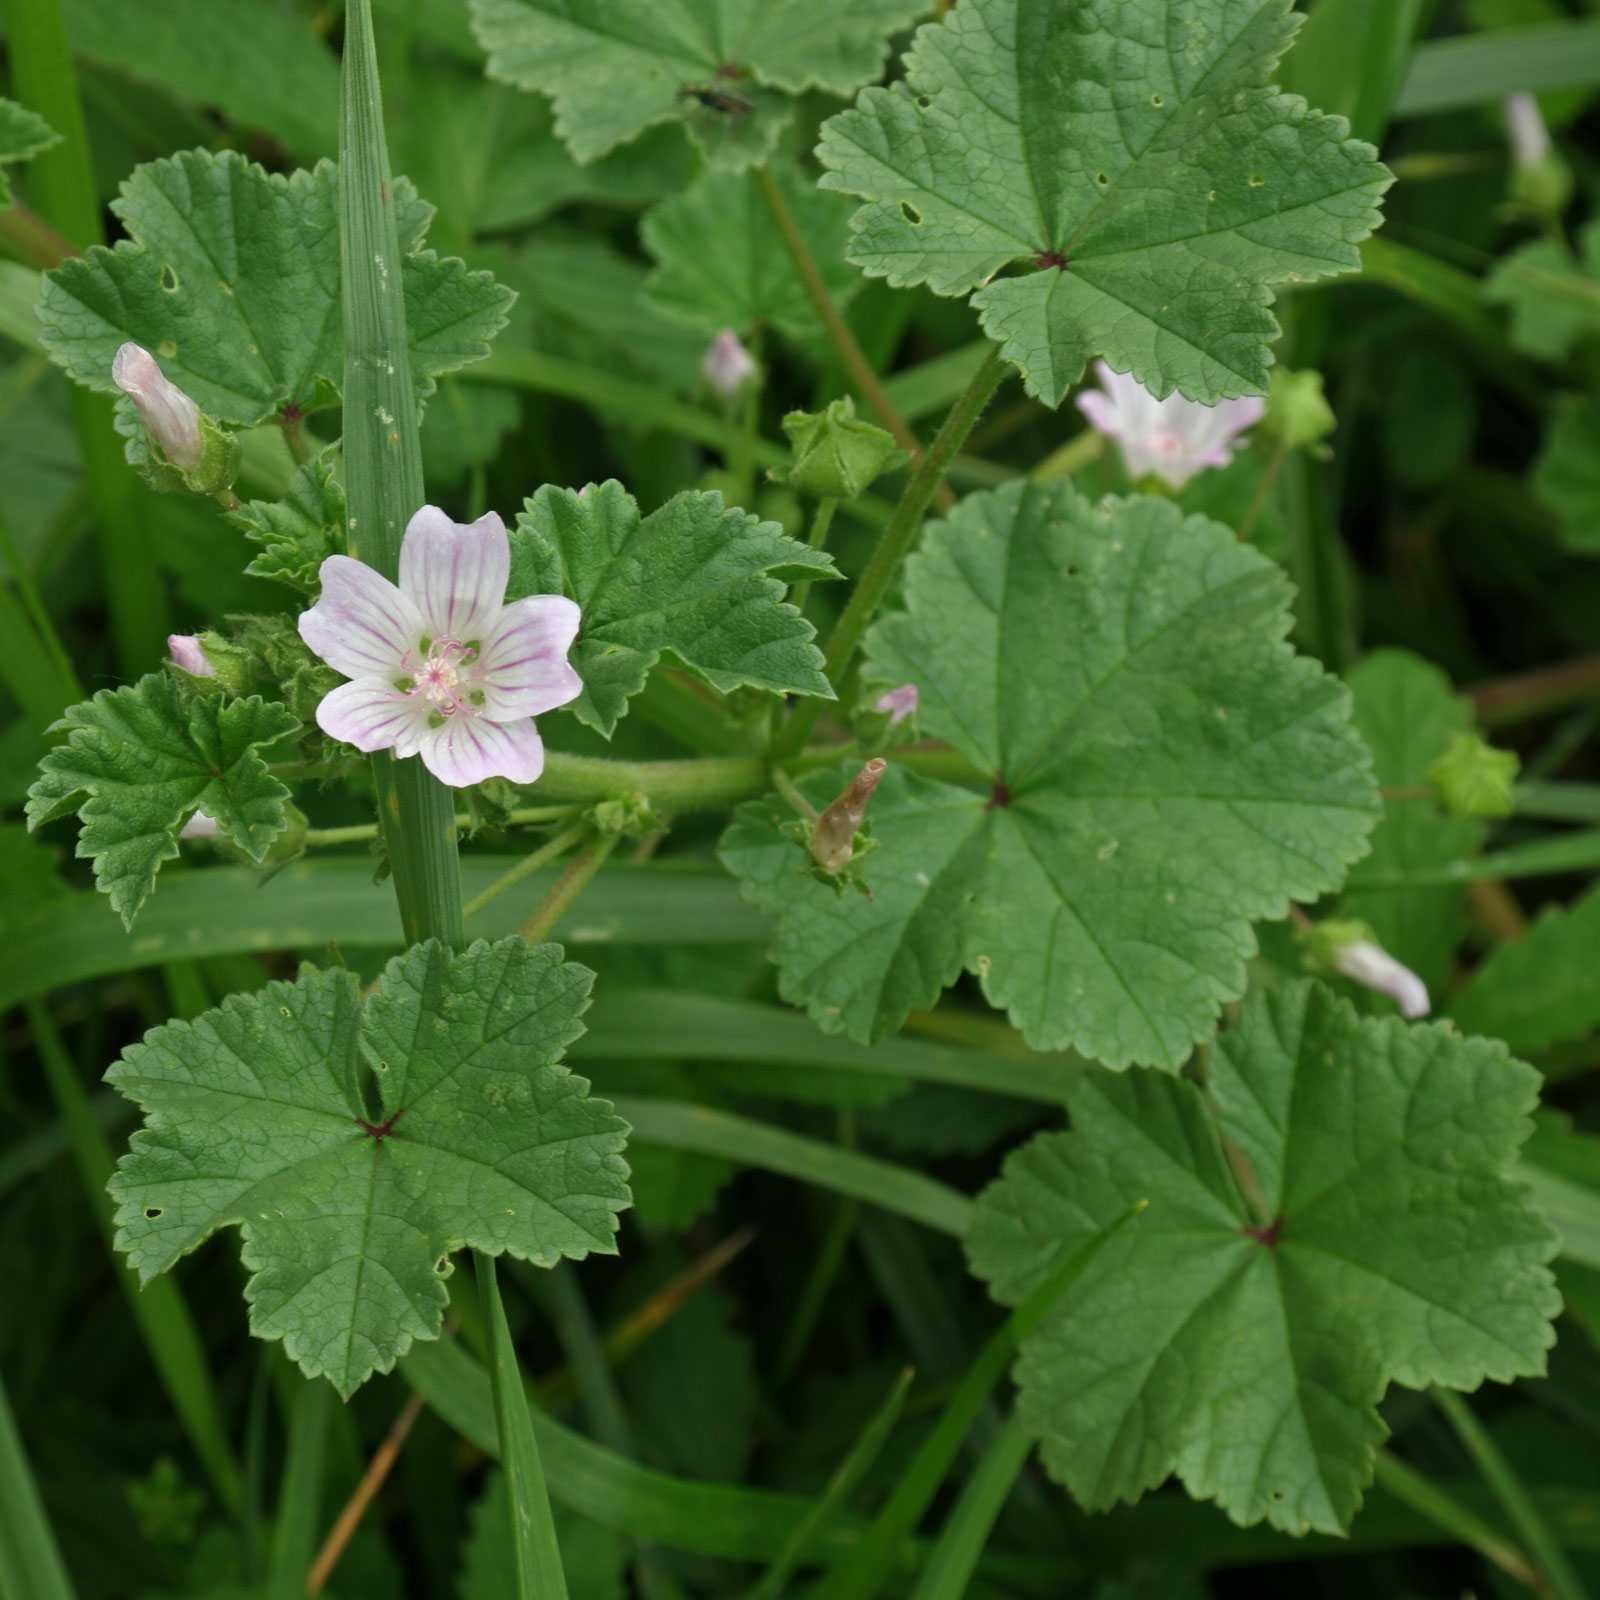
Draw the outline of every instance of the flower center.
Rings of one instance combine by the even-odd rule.
[[[463,712],[471,716],[482,697],[474,692],[474,667],[479,653],[476,643],[447,638],[421,641],[417,652],[424,658],[408,693],[422,696],[434,709],[436,716],[449,717]]]

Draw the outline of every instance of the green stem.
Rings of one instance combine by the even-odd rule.
[[[767,765],[755,757],[709,757],[686,760],[631,762],[573,755],[547,750],[544,773],[534,788],[537,793],[552,800],[587,802],[643,796],[656,808],[668,813],[717,810],[764,792],[767,786]]]
[[[588,822],[581,822],[562,832],[520,860],[466,904],[463,910],[464,920],[469,920],[503,893],[564,854],[586,836],[589,830]]]
[[[838,692],[866,628],[887,597],[901,565],[917,539],[925,513],[949,465],[1002,380],[1006,365],[999,346],[994,346],[954,406],[911,477],[870,560],[829,639],[824,659],[829,683]],[[772,754],[782,760],[800,752],[825,702],[813,697],[802,704],[780,734]]]
[[[60,142],[34,159],[28,173],[29,192],[40,219],[76,251],[105,243],[105,237],[82,105],[60,0],[32,0],[7,7],[8,39],[15,95],[61,134]],[[167,604],[159,567],[148,559],[145,528],[139,512],[139,485],[124,461],[122,441],[112,426],[112,404],[105,396],[75,387],[72,402],[87,486],[95,514],[106,600],[121,666],[130,673],[158,661],[169,629]]]
[[[1430,1391],[1431,1397],[1450,1425],[1531,1554],[1556,1600],[1589,1600],[1586,1587],[1510,1465],[1476,1416],[1456,1393],[1436,1387]]]
[[[1389,1451],[1379,1451],[1375,1460],[1375,1481],[1388,1493],[1471,1549],[1516,1581],[1536,1591],[1539,1578],[1523,1553],[1494,1527]]]
[[[14,204],[0,211],[0,247],[10,256],[26,265],[41,270],[49,270],[59,265],[75,252],[62,235],[26,206]]]
[[[919,456],[921,443],[893,403],[847,322],[834,304],[825,281],[776,178],[765,165],[756,172],[757,183],[805,291],[826,334],[856,388],[902,449]]]
[[[303,417],[295,411],[279,415],[279,424],[285,444],[297,465],[304,465],[310,460],[313,450],[305,429]]]
[[[824,548],[831,524],[839,503],[835,497],[824,497],[819,501],[812,523],[808,540],[809,549],[820,550]],[[795,584],[791,592],[790,601],[803,614],[814,580],[806,579]]]
[[[531,944],[544,940],[596,874],[619,842],[620,834],[611,834],[601,839],[568,865],[553,885],[540,905],[520,930],[521,936]]]
[[[734,483],[733,504],[748,508],[753,502],[756,484],[756,452],[759,441],[762,400],[765,383],[763,330],[759,322],[752,331],[748,351],[757,368],[739,396],[742,407],[740,426],[734,449],[729,453],[728,464]]]
[[[378,837],[379,827],[376,823],[308,830],[303,841],[307,848],[329,847],[352,843],[369,842]],[[514,809],[506,814],[506,825],[515,826],[545,823],[562,820],[574,814],[578,807],[565,804]],[[458,814],[455,819],[458,828],[464,829],[471,825],[473,819],[465,814]]]
[[[1567,663],[1477,685],[1468,690],[1480,722],[1490,728],[1516,723],[1583,701],[1600,700],[1600,654],[1592,654]]]
[[[1033,1447],[1033,1438],[1014,1412],[986,1451],[946,1523],[924,1567],[912,1600],[961,1600],[997,1518]]]
[[[370,0],[352,0],[346,10],[340,180],[341,275],[344,306],[344,470],[349,512],[351,554],[394,581],[405,527],[425,499],[416,404],[413,392],[396,218],[385,135]],[[382,752],[372,758],[379,809],[407,942],[433,937],[458,948],[465,940],[453,793],[413,758],[399,761]]]

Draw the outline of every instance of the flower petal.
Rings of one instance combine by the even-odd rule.
[[[431,708],[423,697],[399,693],[385,680],[364,677],[339,686],[324,697],[315,710],[318,726],[329,736],[368,753],[383,749],[394,749],[398,756],[413,754],[426,725]]]
[[[439,728],[427,728],[420,737],[419,752],[426,768],[442,783],[461,789],[497,776],[519,784],[531,784],[541,775],[544,763],[543,744],[532,718],[497,724],[481,716],[459,715],[445,721]]]
[[[410,519],[404,539],[400,563],[400,587],[422,616],[432,637],[467,641],[483,639],[500,612],[509,575],[509,544],[503,521],[493,511],[469,525],[456,524],[438,507],[425,506]]]
[[[566,659],[582,620],[579,606],[561,595],[532,596],[504,607],[484,642],[473,680],[485,694],[484,715],[502,721],[537,715],[568,703],[582,693],[582,680]]]
[[[322,593],[316,605],[299,615],[299,631],[306,644],[330,666],[349,677],[376,677],[387,681],[415,669],[415,663],[405,661],[425,630],[416,609],[395,586],[371,568],[346,556],[332,556],[323,561],[320,571]]]

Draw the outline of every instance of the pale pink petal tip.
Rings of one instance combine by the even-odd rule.
[[[186,473],[199,465],[203,452],[199,409],[191,398],[165,377],[155,359],[142,346],[129,342],[120,346],[113,360],[112,373],[114,384],[132,399],[147,432],[171,464]]]
[[[1261,397],[1246,397],[1206,407],[1175,392],[1160,400],[1129,374],[1117,374],[1101,360],[1095,367],[1103,392],[1090,390],[1077,396],[1077,404],[1095,430],[1119,445],[1129,476],[1137,480],[1153,474],[1174,489],[1182,489],[1199,471],[1229,464],[1240,441],[1239,436],[1260,420],[1265,408]]]
[[[491,511],[471,524],[458,524],[436,506],[424,506],[411,518],[402,543],[398,587],[420,615],[430,636],[480,642],[500,612],[509,575],[509,540],[500,515]]]
[[[1391,998],[1405,1018],[1416,1019],[1430,1014],[1431,1002],[1426,985],[1418,975],[1372,941],[1359,939],[1344,946],[1335,957],[1335,968],[1351,980]]]
[[[187,840],[214,838],[220,833],[220,824],[203,810],[196,809],[191,815],[180,830],[179,838]]]
[[[167,643],[170,660],[185,672],[196,677],[213,677],[217,674],[205,654],[198,636],[174,634],[168,636]]]
[[[724,398],[731,398],[757,374],[757,364],[734,331],[725,329],[716,335],[707,350],[701,364],[702,376],[714,391]]]
[[[874,703],[874,710],[888,715],[890,719],[890,728],[894,727],[914,714],[918,707],[918,689],[916,683],[907,683],[883,693]]]

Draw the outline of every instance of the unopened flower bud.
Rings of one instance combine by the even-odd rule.
[[[1511,191],[1512,199],[1541,217],[1556,217],[1564,211],[1573,193],[1572,171],[1554,146],[1535,95],[1518,91],[1506,97],[1504,109],[1513,160]]]
[[[734,331],[725,329],[717,334],[707,349],[701,364],[701,374],[713,390],[724,399],[732,399],[758,372],[757,364]]]
[[[204,447],[201,429],[201,412],[193,400],[165,377],[155,359],[142,347],[129,341],[119,348],[113,361],[112,376],[117,386],[132,399],[148,434],[168,463],[182,472],[191,473],[200,466]]]
[[[1337,421],[1325,397],[1322,373],[1310,370],[1297,372],[1279,367],[1273,369],[1262,427],[1288,449],[1304,448],[1318,443],[1334,430]]]
[[[175,665],[193,677],[216,677],[216,670],[208,659],[198,636],[174,634],[168,636],[167,642],[170,658]]]
[[[1392,999],[1404,1017],[1414,1019],[1428,1015],[1432,1005],[1424,980],[1379,946],[1370,927],[1360,921],[1328,920],[1306,926],[1300,934],[1307,964],[1316,970],[1332,971]]]
[[[1428,767],[1426,775],[1444,809],[1454,817],[1504,817],[1512,813],[1514,786],[1521,762],[1514,752],[1495,749],[1475,733],[1457,732],[1444,752]]]
[[[774,472],[775,479],[820,498],[851,499],[861,494],[885,471],[904,462],[905,456],[887,431],[856,417],[853,399],[846,397],[833,401],[820,413],[790,412],[784,417],[782,426],[789,439],[794,459],[789,469]]]
[[[837,874],[849,864],[855,853],[857,833],[864,819],[872,796],[888,764],[882,758],[874,758],[866,763],[836,799],[821,813],[813,827],[809,843],[810,854],[818,866],[828,873]]]
[[[919,697],[916,683],[907,683],[883,693],[874,703],[873,710],[888,715],[891,729],[917,712]]]

